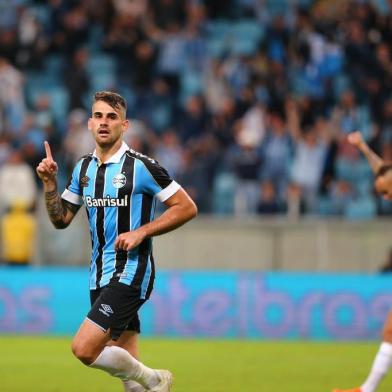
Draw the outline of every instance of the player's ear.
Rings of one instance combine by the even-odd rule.
[[[122,126],[124,132],[128,129],[129,125],[129,123],[130,123],[128,119],[127,119],[123,121]]]
[[[87,124],[88,130],[91,131],[92,129],[92,123],[91,118],[89,118]]]

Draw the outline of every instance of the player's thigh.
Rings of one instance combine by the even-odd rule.
[[[134,331],[129,331],[127,330],[122,333],[118,340],[109,340],[108,345],[121,347],[122,348],[128,351],[133,357],[138,359],[139,357],[139,346],[138,344],[139,340],[139,336],[138,332]]]
[[[92,300],[93,304],[87,316],[87,318],[98,326],[104,331],[110,331],[111,340],[118,340],[124,331],[133,331],[140,332],[140,322],[138,316],[139,309],[144,304],[145,300],[140,298],[140,292],[124,284],[117,282],[113,282],[101,289],[97,298]]]
[[[110,340],[110,335],[108,331],[105,331],[90,320],[86,318],[81,325],[78,331],[74,337],[72,344],[72,350],[76,357],[77,357],[83,362],[87,364],[93,363],[100,353]]]

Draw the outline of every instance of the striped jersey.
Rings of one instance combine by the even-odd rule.
[[[122,233],[134,230],[151,221],[154,217],[156,199],[164,202],[178,191],[180,187],[156,161],[131,149],[123,142],[121,148],[105,163],[100,162],[95,152],[81,158],[75,166],[70,180],[63,193],[62,198],[74,204],[85,205],[89,222],[92,245],[92,254],[90,268],[90,289],[96,289],[115,281],[129,285],[139,291],[141,299],[148,298],[151,292],[155,274],[151,238],[147,238],[137,247],[128,252],[123,250],[116,251],[114,246],[117,236]]]

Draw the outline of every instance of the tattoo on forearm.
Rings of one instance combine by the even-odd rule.
[[[67,212],[68,210],[74,214],[78,211],[79,207],[62,199],[57,190],[57,189],[53,190],[55,191],[45,192],[45,198],[46,206],[48,213],[50,219],[56,228],[65,228],[68,224],[66,221]]]
[[[64,209],[67,210],[68,210],[74,214],[76,214],[80,207],[79,205],[76,205],[69,202],[63,199],[61,199],[63,206]]]
[[[50,219],[56,228],[61,228],[65,227],[64,217],[66,216],[66,211],[63,210],[63,206],[61,200],[61,198],[56,188],[55,191],[45,192],[45,198],[46,206],[48,213]]]

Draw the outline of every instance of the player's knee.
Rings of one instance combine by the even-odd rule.
[[[73,341],[72,346],[71,344],[71,349],[75,357],[79,359],[80,361],[86,365],[91,365],[95,360],[97,356],[95,352],[91,348],[84,344],[76,341]]]

